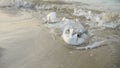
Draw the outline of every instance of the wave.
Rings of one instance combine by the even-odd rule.
[[[116,13],[112,12],[113,13],[102,10],[104,11],[102,11],[95,9],[93,11],[93,8],[89,9],[85,7],[84,8],[79,6],[74,5],[70,5],[65,3],[62,5],[55,2],[52,2],[52,5],[51,2],[41,2],[38,4],[34,4],[36,3],[25,0],[11,1],[13,0],[9,1],[9,4],[6,0],[7,3],[1,6],[5,6],[4,8],[8,7],[8,8],[25,9],[25,10],[29,9],[33,10],[37,10],[38,13],[39,11],[43,12],[47,10],[48,12],[55,11],[60,18],[59,18],[58,17],[59,21],[59,22],[52,24],[45,24],[46,27],[50,28],[51,34],[58,34],[58,37],[61,37],[63,31],[66,26],[70,25],[78,29],[79,29],[79,26],[75,26],[74,24],[66,24],[60,20],[62,19],[59,19],[63,17],[66,17],[73,21],[73,23],[76,19],[80,20],[78,21],[83,24],[87,30],[89,35],[91,36],[94,35],[94,37],[93,37],[89,40],[87,40],[91,43],[88,43],[84,46],[86,47],[80,47],[82,46],[75,48],[78,49],[90,49],[102,46],[104,44],[106,44],[106,40],[108,41],[108,39],[106,39],[108,36],[113,37],[112,41],[113,40],[117,38],[113,36],[116,34],[114,32],[115,31],[116,31],[117,34],[118,31],[118,34],[117,35],[119,38],[119,34],[120,26],[120,15]],[[45,13],[43,13],[44,15],[44,19],[46,19]],[[39,18],[39,14],[38,14],[33,16],[37,17],[36,16],[38,15]],[[116,29],[118,30],[114,30],[112,33],[111,31],[114,29]],[[106,31],[108,30],[111,30],[109,31],[108,32],[107,34]],[[102,34],[105,36],[101,37]],[[58,29],[57,30],[57,31],[54,30]],[[101,35],[99,35],[100,33]],[[69,7],[70,6],[72,7]],[[61,15],[63,16],[60,16]]]

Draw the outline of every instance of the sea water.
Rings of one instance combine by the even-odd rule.
[[[96,35],[96,37],[95,38],[93,43],[92,41],[93,45],[95,41],[98,42],[95,40],[98,40],[99,39],[100,41],[99,36],[98,36],[94,33],[97,32],[99,32],[101,30],[105,28],[105,29],[108,28],[113,29],[118,27],[119,29],[120,27],[120,18],[119,20],[120,16],[118,12],[118,14],[111,13],[107,11],[108,12],[100,12],[99,14],[94,12],[92,12],[91,20],[92,19],[94,20],[87,22],[89,21],[85,21],[81,22],[81,21],[80,19],[80,23],[82,23],[85,25],[89,25],[91,27],[85,27],[88,28],[88,33],[92,35]],[[95,9],[98,8],[98,6],[101,6],[103,8],[107,7],[108,8],[109,6],[110,10],[114,9],[113,5],[114,6],[116,6],[116,8],[120,9],[119,6],[120,5],[119,0],[93,0],[88,2],[87,0],[71,0],[68,2],[68,0],[65,1],[68,3],[70,2],[70,1],[74,3],[75,4],[77,4],[73,2],[77,2],[79,3],[79,4],[78,6],[74,6],[70,8],[68,8],[63,5],[54,5],[54,7],[50,6],[50,4],[51,6],[50,1],[54,1],[53,0],[49,0],[49,3],[48,1],[47,6],[45,6],[47,5],[43,3],[42,5],[36,5],[36,4],[34,5],[36,10],[41,11],[41,9],[39,10],[36,8],[35,7],[37,7],[35,6],[40,7],[44,5],[44,8],[43,6],[42,10],[46,10],[46,7],[49,7],[53,10],[55,11],[57,10],[53,8],[56,7],[58,9],[57,13],[59,16],[61,12],[58,11],[65,10],[67,10],[61,13],[63,13],[63,16],[60,17],[64,17],[64,13],[65,14],[67,14],[67,12],[65,12],[71,9],[72,10],[74,11],[74,9],[78,9],[78,11],[82,9],[78,7],[81,3],[80,4],[79,2],[85,3],[91,5],[95,7],[91,7],[87,6],[88,7],[82,7],[82,8],[86,8],[89,7],[90,8],[87,10],[83,10],[84,14],[85,12],[85,18],[87,14],[87,12],[91,11],[93,11],[89,9],[92,9],[99,11],[106,11],[100,8],[99,10]],[[60,28],[59,28],[62,32],[64,29],[65,24],[63,21],[62,23],[60,19],[59,21],[61,22],[54,24],[50,24],[46,26],[53,28],[51,29],[55,28],[55,30],[57,26],[57,29],[59,25]],[[95,18],[99,15],[103,14],[104,13],[104,14],[103,18],[102,16],[104,22],[103,22],[98,23],[102,25],[99,25],[96,23],[94,18]],[[8,0],[4,2],[9,3],[10,6],[11,2],[13,2],[13,0],[12,0]],[[26,2],[31,3],[27,0],[20,0],[18,0],[23,2],[21,3],[25,3],[22,1],[28,1]],[[111,20],[112,18],[116,18],[118,20]],[[67,15],[68,17],[74,12],[70,12],[71,13],[68,15]],[[47,9],[48,11],[48,12],[52,10]],[[13,4],[13,5],[17,2],[15,2],[11,4]],[[19,10],[19,7],[17,7],[18,5],[16,6]],[[43,17],[44,19],[47,15]],[[117,11],[119,10],[115,10],[113,11]],[[73,17],[76,15],[72,15]],[[106,21],[104,20],[107,20],[108,18],[108,21]],[[39,3],[42,1],[37,2]],[[24,4],[23,7],[25,7],[25,6]],[[98,5],[96,6],[93,5]],[[65,9],[62,8],[64,7]],[[79,17],[78,14],[77,16]],[[115,16],[118,15],[117,17]],[[103,40],[102,38],[101,41]],[[0,0],[2,1],[4,0]],[[56,1],[58,0],[54,0]],[[13,7],[15,7],[14,5]],[[27,8],[23,8],[25,9]],[[79,27],[78,25],[77,27]],[[95,30],[94,28],[95,26]],[[104,29],[103,31],[105,31]],[[104,6],[106,7],[103,7]],[[118,36],[119,38],[119,35]]]
[[[80,2],[89,4],[93,4],[104,5],[110,5],[108,6],[112,5],[116,5],[120,4],[120,0],[88,0],[90,1],[86,0],[65,0],[67,1],[76,2]]]

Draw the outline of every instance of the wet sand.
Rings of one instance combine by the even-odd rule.
[[[89,50],[74,50],[66,47],[64,42],[59,40],[54,40],[51,35],[48,28],[47,28],[43,25],[41,20],[39,20],[31,15],[30,13],[26,12],[21,12],[21,15],[18,15],[7,13],[6,12],[1,10],[0,13],[0,68],[119,68],[119,51],[118,44],[114,43],[108,46],[104,46],[97,48]],[[116,47],[118,48],[115,48]]]

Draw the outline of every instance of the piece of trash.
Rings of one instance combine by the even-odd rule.
[[[52,22],[53,23],[57,22],[56,12],[52,12],[48,14],[47,17],[47,21],[48,23]]]
[[[70,28],[65,28],[62,35],[63,40],[68,44],[73,45],[79,45],[83,44],[88,37],[87,34],[83,33],[78,32],[80,33],[76,33],[75,34],[74,29]]]

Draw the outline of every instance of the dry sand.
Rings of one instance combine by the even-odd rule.
[[[119,68],[119,54],[117,50],[119,50],[120,48],[116,47],[118,48],[107,46],[105,46],[94,49],[88,50],[75,50],[65,47],[66,44],[62,41],[56,40],[53,39],[48,29],[42,24],[41,24],[42,22],[31,15],[30,13],[26,12],[20,12],[22,13],[17,15],[9,13],[1,10],[0,13],[0,68]],[[115,46],[117,46],[116,44]],[[114,49],[116,50],[113,50]]]

